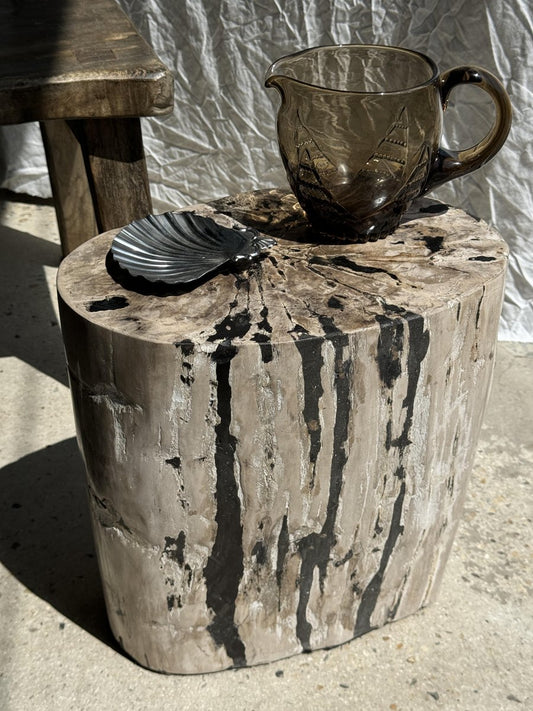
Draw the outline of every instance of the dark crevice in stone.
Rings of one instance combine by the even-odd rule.
[[[171,465],[174,468],[178,470],[181,468],[181,458],[177,456],[176,457],[170,458],[165,460],[167,464]]]

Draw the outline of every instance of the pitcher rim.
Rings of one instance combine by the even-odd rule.
[[[307,53],[317,52],[317,50],[341,48],[346,49],[369,49],[373,48],[399,51],[413,56],[423,60],[428,64],[432,71],[431,77],[425,81],[404,89],[387,91],[368,91],[340,89],[328,87],[287,76],[284,77],[298,84],[334,93],[345,94],[352,94],[364,96],[380,96],[399,94],[415,91],[433,84],[439,76],[439,70],[436,62],[427,55],[419,51],[394,45],[345,43],[347,44],[336,44],[318,45],[293,52],[278,58],[272,63],[266,72],[264,82],[266,87],[269,88],[269,81],[275,74],[273,70],[278,63],[294,58]]]

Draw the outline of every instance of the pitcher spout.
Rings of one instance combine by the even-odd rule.
[[[291,80],[282,74],[277,73],[274,69],[275,65],[272,65],[267,72],[265,76],[264,82],[265,88],[274,88],[278,90],[282,97],[285,95],[286,84]]]
[[[265,75],[264,83],[266,88],[276,88],[283,98],[285,96],[291,85],[297,78],[294,73],[292,66],[292,57],[280,58],[270,66]]]

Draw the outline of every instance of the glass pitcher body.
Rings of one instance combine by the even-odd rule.
[[[282,99],[277,122],[279,148],[290,186],[318,233],[359,241],[376,239],[392,232],[413,199],[440,183],[479,167],[500,148],[510,127],[510,106],[508,98],[497,79],[477,68],[459,68],[440,75],[433,60],[419,53],[398,48],[369,45],[343,45],[310,49],[280,59],[269,68],[265,83],[278,89]],[[455,154],[440,148],[443,112],[449,92],[457,83],[477,81],[493,96],[499,110],[496,125],[484,140],[489,143]]]

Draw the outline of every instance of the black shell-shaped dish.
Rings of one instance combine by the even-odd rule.
[[[224,227],[208,217],[201,216],[191,212],[168,212],[160,215],[153,215],[134,221],[122,229],[114,238],[111,249],[114,259],[133,276],[141,276],[152,282],[160,281],[169,284],[187,283],[198,280],[228,262],[251,261],[277,242],[273,239],[264,237],[256,230],[240,226]]]

